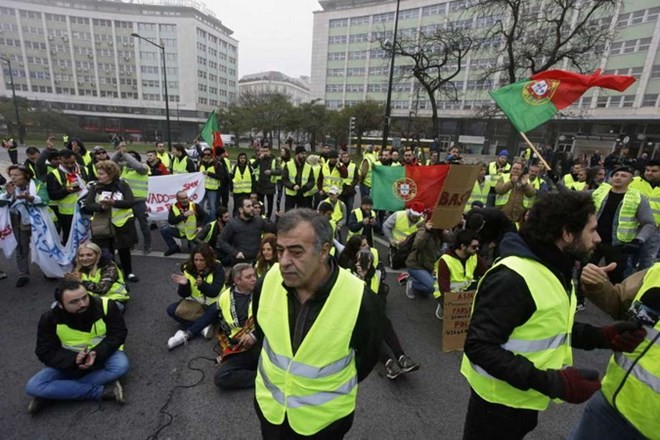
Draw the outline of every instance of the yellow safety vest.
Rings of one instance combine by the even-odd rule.
[[[573,184],[577,182],[573,177],[571,173],[569,173],[563,176],[563,181],[566,187],[571,188]]]
[[[338,199],[337,201],[334,205],[333,212],[331,218],[335,223],[335,225],[339,223],[343,218],[344,214],[341,208],[341,203]],[[321,203],[325,203],[324,202],[328,203],[332,205],[332,203],[329,198],[325,198]]]
[[[201,240],[205,242],[205,243],[209,243],[213,234],[214,229],[215,229],[217,224],[217,220],[213,220],[213,221],[209,223],[210,227],[208,232],[204,238]]]
[[[496,194],[495,206],[504,206],[509,200],[512,189],[510,189],[510,190],[503,194]],[[509,173],[501,175],[500,180],[501,182],[505,183],[509,181],[510,181],[510,174]]]
[[[532,207],[535,201],[536,197],[536,195],[532,196],[528,196],[524,195],[522,204],[524,208],[528,209]],[[530,181],[531,184],[537,192],[540,190],[541,184],[540,179],[538,176],[532,181]]]
[[[320,174],[319,174],[321,169],[321,165],[317,164],[318,165],[311,165],[311,169],[312,177],[314,184],[311,189],[304,193],[303,196],[305,197],[309,197],[319,192],[317,185],[317,181]]]
[[[220,186],[220,180],[209,176],[205,174],[205,189],[211,191],[217,190]],[[213,163],[208,164],[204,162],[200,162],[199,169],[202,172],[208,172],[209,170],[213,173],[215,173],[215,164]]]
[[[188,217],[182,222],[177,223],[175,226],[184,237],[188,240],[192,240],[196,237],[197,221],[197,212],[196,205],[192,202],[190,202],[189,209],[192,209],[195,214]],[[175,203],[172,207],[173,212],[175,216],[181,215],[181,211]]]
[[[478,258],[477,254],[470,256],[465,262],[464,266],[461,260],[451,255],[445,253],[438,260],[435,265],[436,280],[434,284],[434,290],[433,294],[435,298],[440,298],[442,294],[439,289],[439,283],[437,277],[439,274],[439,263],[442,259],[446,264],[450,273],[450,292],[457,292],[464,291],[470,286],[474,280],[474,273],[478,263]]]
[[[572,365],[571,336],[577,299],[572,288],[569,296],[558,278],[546,267],[537,261],[514,256],[504,258],[495,264],[491,270],[500,265],[504,265],[519,274],[525,281],[535,303],[535,311],[528,321],[513,330],[508,340],[502,347],[516,355],[525,357],[540,370],[557,370]],[[473,363],[464,353],[461,366],[461,373],[465,376],[473,390],[483,399],[489,402],[504,405],[509,407],[536,410],[545,410],[549,404],[551,398],[533,389],[521,390],[491,375],[478,365]]]
[[[575,181],[573,182],[567,186],[567,188],[578,191],[583,191],[587,184],[588,183],[584,182]]]
[[[78,201],[79,193],[71,193],[61,199],[56,201],[57,206],[60,214],[69,215],[73,215],[75,211],[75,207]],[[62,176],[62,171],[58,169],[54,169],[53,173],[56,179],[61,186],[67,185],[66,178]],[[81,177],[84,176],[80,173]]]
[[[117,269],[118,279],[114,281],[109,290],[105,295],[98,295],[95,293],[88,290],[89,295],[104,297],[115,301],[127,302],[130,298],[125,283],[122,271],[118,267]],[[97,269],[96,273],[93,277],[85,273],[81,273],[81,280],[95,283],[99,283],[101,279],[101,270]],[[108,264],[115,264],[113,261]]]
[[[173,157],[172,160],[172,174],[183,174],[188,173],[187,168],[188,161],[188,157],[186,155],[179,157]]]
[[[636,236],[640,225],[636,215],[638,207],[641,201],[641,193],[637,190],[628,188],[618,209],[617,224],[615,225],[616,235],[616,239],[621,242],[631,242]],[[604,206],[604,201],[610,193],[611,185],[603,183],[591,194],[597,211],[597,217],[600,217],[601,210]]]
[[[88,166],[93,160],[91,153],[88,151],[86,151],[84,155],[81,155],[81,157],[83,161],[84,166]]]
[[[363,161],[367,161],[368,166],[367,173],[364,179],[363,183],[366,187],[371,188],[372,180],[372,171],[374,165],[377,161],[376,157],[374,153],[365,153],[363,157]]]
[[[494,188],[496,182],[492,179],[487,176],[481,184],[478,180],[474,183],[472,191],[464,209],[464,212],[468,212],[471,208],[472,203],[476,201],[482,202],[484,206],[486,206],[489,192],[490,192],[491,188]]]
[[[356,164],[352,162],[349,162],[347,166],[347,176],[348,177],[344,178],[342,183],[346,185],[350,185],[353,183],[353,179],[355,174]]]
[[[602,381],[602,393],[615,410],[620,414],[644,436],[650,439],[657,439],[660,434],[658,423],[658,416],[660,412],[660,337],[660,321],[654,327],[644,326],[647,334],[644,341],[631,353],[615,352],[610,359],[605,375]],[[635,298],[638,302],[647,289],[660,287],[660,263],[655,263],[647,272]]]
[[[135,170],[124,168],[122,172],[121,178],[128,184],[132,191],[135,198],[138,199],[145,199],[145,201],[148,196],[148,177],[150,173],[150,168],[147,174],[140,174]]]
[[[191,294],[190,298],[201,304],[208,305],[212,304],[213,302],[217,301],[217,296],[209,297],[205,296],[199,289],[196,283],[196,278],[187,271],[184,270],[183,273],[188,280],[190,284]],[[214,278],[213,271],[204,278],[204,282],[208,284],[212,283]],[[220,264],[219,261],[215,263]]]
[[[336,165],[331,172],[329,162],[326,162],[322,167],[323,178],[322,187],[324,192],[328,193],[331,186],[336,186],[340,191],[342,187],[343,179],[340,174]]]
[[[364,282],[340,267],[337,279],[320,313],[296,353],[292,351],[288,317],[288,294],[282,285],[283,281],[278,263],[265,275],[257,318],[264,334],[264,338],[255,385],[256,400],[264,416],[270,423],[280,425],[286,417],[293,431],[302,435],[313,435],[337,420],[350,414],[355,410],[357,390],[357,373],[354,350],[349,346],[359,311],[364,287]]]
[[[169,169],[172,157],[169,153],[165,152],[161,153],[156,152],[157,156],[161,161],[165,167]]]
[[[361,223],[364,219],[364,217],[361,208],[356,208],[351,211],[355,213],[356,219],[358,223]],[[350,230],[348,232],[348,237],[346,238],[351,238],[352,236],[359,235],[363,235],[364,227],[363,225],[360,230],[356,232],[354,232]],[[373,228],[370,233],[371,237],[369,238],[373,239]]]
[[[235,308],[233,297],[231,290],[228,288],[221,293],[218,300],[222,318],[225,322],[230,330],[229,338],[233,338],[243,328],[240,324]],[[248,319],[252,318],[252,302],[251,299],[248,308]]]
[[[498,174],[497,163],[498,162],[494,161],[489,163],[488,170],[488,174],[494,176],[498,175],[499,174],[504,174],[509,172],[511,168],[511,164],[507,163],[501,168],[499,173]]]
[[[650,183],[642,178],[641,176],[636,176],[628,187],[637,190],[648,198],[651,209],[652,210],[656,226],[660,227],[660,185],[652,187]]]
[[[292,158],[286,165],[288,172],[290,182],[295,185],[296,184],[298,168],[296,166],[296,162]],[[302,169],[301,188],[305,185],[309,179],[310,173],[312,173],[312,167],[306,162],[305,162]],[[285,188],[285,195],[293,197],[297,195],[297,192],[289,188]],[[306,196],[307,193],[303,194]]]
[[[91,350],[95,347],[105,338],[107,331],[104,319],[100,317],[92,326],[89,333],[71,328],[65,324],[56,324],[56,333],[60,341],[63,348],[76,352],[80,352],[87,348]],[[104,315],[107,316],[109,298],[101,297]],[[118,350],[123,350],[123,344]]]
[[[238,166],[239,165],[235,165],[233,171],[233,194],[250,194],[252,190],[252,174],[250,166],[246,165],[242,175]]]
[[[134,217],[133,208],[117,208],[111,207],[111,222],[114,226],[119,227],[124,226],[129,219]],[[101,194],[96,194],[95,201],[96,199],[96,203],[100,203],[101,198]]]
[[[423,216],[415,223],[411,225],[409,222],[407,212],[406,210],[403,211],[399,211],[395,213],[396,217],[394,226],[392,230],[392,235],[395,240],[400,241],[406,238],[410,235],[418,230],[418,225],[423,222]]]

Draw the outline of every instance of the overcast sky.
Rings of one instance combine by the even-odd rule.
[[[233,37],[239,41],[239,78],[246,74],[271,70],[280,71],[290,76],[310,75],[311,67],[311,59],[313,16],[312,11],[322,9],[316,0],[205,0],[208,6],[226,26],[234,31]]]

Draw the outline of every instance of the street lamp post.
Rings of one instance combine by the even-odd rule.
[[[393,41],[391,48],[391,56],[389,74],[387,97],[386,101],[383,133],[382,148],[386,149],[389,135],[391,116],[391,104],[392,88],[394,69],[396,45],[397,41],[398,23],[400,4],[400,0],[397,0],[394,28]]]
[[[158,44],[136,33],[131,33],[131,36],[145,41],[153,45],[161,50],[162,62],[163,75],[164,87],[165,98],[166,114],[166,123],[167,137],[168,149],[170,152],[172,147],[171,134],[170,117],[169,108],[168,85],[167,80],[166,65],[165,46],[161,39],[161,44]]]
[[[13,102],[15,111],[16,119],[16,123],[18,134],[20,144],[23,144],[23,134],[21,129],[19,111],[17,100],[15,92],[15,88],[13,80],[13,75],[11,65],[11,60],[7,58],[0,57],[0,59],[8,64],[9,73],[10,77],[10,81],[12,92]]]

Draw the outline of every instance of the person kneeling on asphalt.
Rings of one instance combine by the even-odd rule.
[[[34,415],[50,400],[114,400],[120,403],[124,402],[123,390],[118,380],[128,372],[129,362],[122,348],[128,333],[122,315],[115,302],[107,298],[91,296],[79,281],[64,281],[55,291],[56,302],[50,310],[42,314],[38,327],[36,355],[47,366],[30,379],[26,386],[26,393],[33,397],[28,407],[29,414]]]
[[[220,389],[227,390],[250,388],[254,387],[257,367],[261,346],[254,334],[255,327],[252,312],[252,294],[257,280],[254,268],[249,263],[238,263],[232,269],[231,273],[234,285],[232,288],[224,290],[219,297],[218,304],[220,323],[220,331],[217,337],[221,353],[218,358],[219,368],[214,377],[214,382]]]
[[[179,330],[168,340],[167,346],[170,350],[178,346],[186,343],[195,336],[201,333],[206,339],[211,339],[213,332],[213,323],[216,319],[217,312],[212,305],[217,299],[224,284],[225,273],[221,263],[217,260],[213,250],[207,243],[200,243],[192,252],[188,260],[182,264],[182,274],[172,274],[171,278],[178,286],[178,294],[183,299],[168,306],[167,311],[168,315],[181,324],[185,329]]]

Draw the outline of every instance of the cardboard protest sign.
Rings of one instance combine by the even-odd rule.
[[[205,193],[204,174],[200,172],[189,173],[161,176],[148,177],[148,186],[147,209],[149,220],[153,221],[162,220],[167,220],[169,207],[176,202],[176,192],[184,190],[187,192],[191,202],[200,203],[203,198]]]
[[[442,187],[435,207],[431,218],[434,228],[449,229],[454,227],[461,222],[465,204],[469,198],[481,169],[481,166],[465,165],[452,165]]]
[[[443,292],[444,298],[444,312],[442,338],[442,348],[443,352],[463,350],[466,337],[470,322],[471,312],[475,291],[467,291],[463,292]]]

